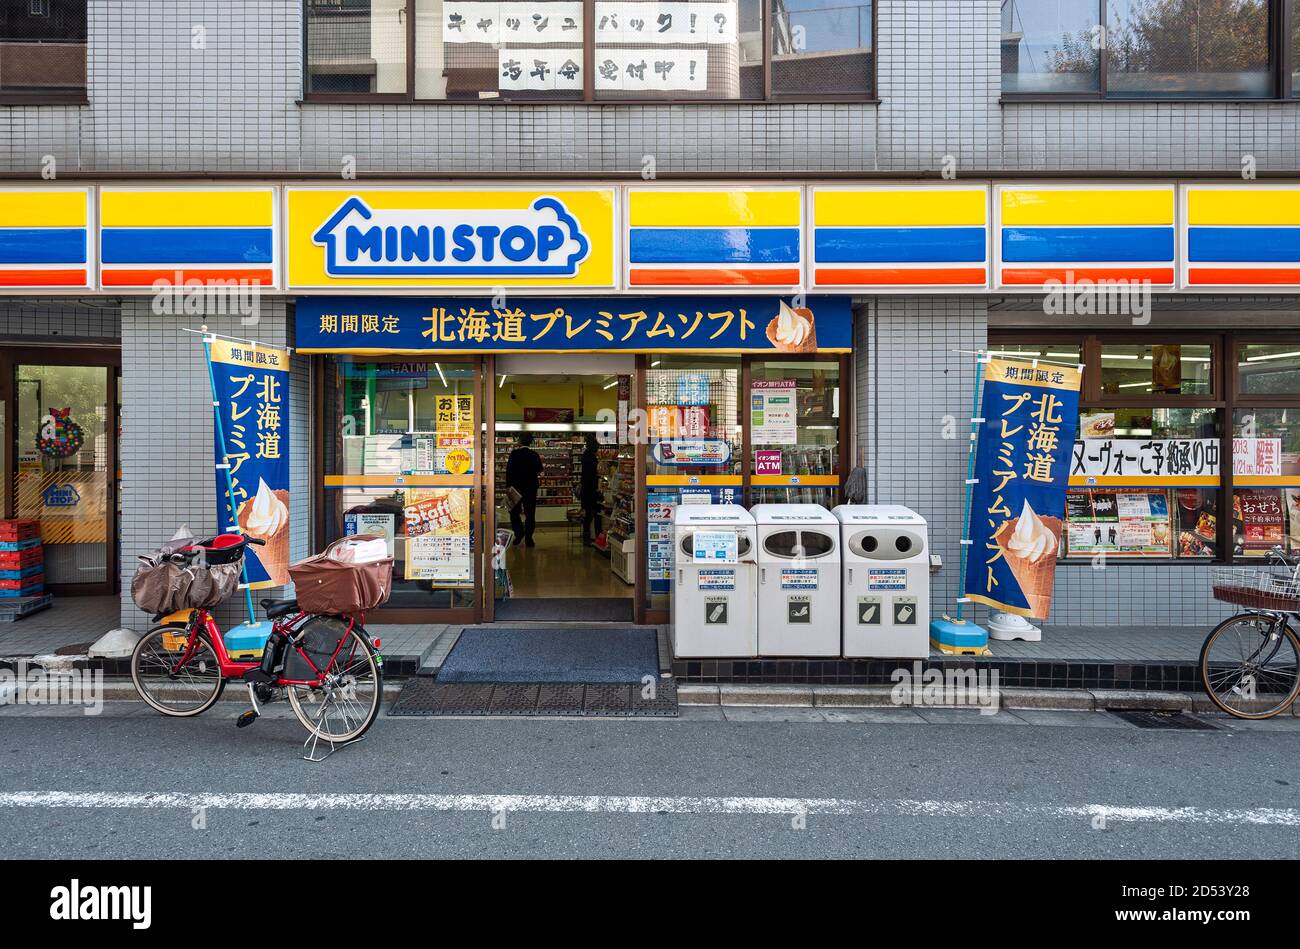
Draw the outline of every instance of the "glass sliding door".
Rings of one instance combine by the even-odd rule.
[[[116,410],[110,387],[117,387],[112,366],[14,361],[13,383],[14,418],[8,422],[14,441],[13,499],[12,508],[15,518],[40,520],[44,548],[45,582],[48,587],[87,592],[112,593],[115,578],[116,510]]]

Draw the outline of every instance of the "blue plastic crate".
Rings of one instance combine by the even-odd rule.
[[[270,621],[253,624],[245,623],[227,630],[223,634],[223,639],[227,652],[232,659],[247,661],[261,657],[272,629]]]
[[[0,570],[0,580],[16,580],[31,576],[35,576],[43,573],[45,564],[41,563],[25,568],[14,570]]]
[[[18,551],[25,550],[40,546],[42,542],[41,537],[15,541],[0,541],[0,551]]]

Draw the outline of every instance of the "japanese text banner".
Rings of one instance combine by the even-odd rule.
[[[349,353],[356,354],[464,352],[769,352],[776,353],[849,352],[852,346],[852,316],[848,297],[817,297],[796,308],[775,297],[709,297],[586,299],[520,298],[496,309],[489,300],[396,298],[302,298],[296,305],[298,351],[310,353]]]
[[[1046,618],[1049,614],[1065,506],[1066,489],[1077,424],[1081,374],[1076,368],[993,359],[987,365],[983,380],[982,421],[978,430],[969,529],[970,544],[965,581],[965,595],[972,600],[1019,615]]]
[[[247,580],[254,590],[288,584],[289,540],[289,450],[290,442],[288,388],[289,354],[285,351],[215,339],[210,346],[217,405],[225,444],[221,444],[221,434],[214,431],[216,464],[229,463],[231,489],[228,493],[225,469],[215,471],[220,533],[238,531],[265,542],[263,546],[249,546],[246,550]]]

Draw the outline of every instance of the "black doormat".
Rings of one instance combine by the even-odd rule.
[[[422,676],[409,678],[388,713],[393,716],[487,716],[492,715],[549,716],[677,717],[678,712],[676,683],[671,680],[656,680],[654,699],[642,698],[643,686],[639,684],[585,683],[446,683]]]
[[[659,669],[656,629],[630,626],[516,627],[499,624],[464,628],[436,674],[442,683],[600,683],[621,684],[642,683],[647,675],[657,680]]]
[[[514,597],[498,601],[495,606],[495,619],[499,622],[572,622],[595,623],[631,623],[633,619],[633,599],[629,597],[558,598],[533,598]]]
[[[1173,712],[1149,710],[1123,710],[1109,709],[1111,714],[1142,729],[1170,730],[1219,730],[1217,726],[1191,715],[1180,712]]]

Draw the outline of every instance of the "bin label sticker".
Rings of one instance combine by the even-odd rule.
[[[783,569],[781,573],[781,589],[818,590],[818,569]]]
[[[791,624],[811,624],[811,598],[806,595],[792,595],[787,598],[787,622]]]
[[[907,569],[873,569],[868,571],[868,590],[906,590]]]
[[[728,607],[729,599],[725,597],[706,597],[704,603],[704,619],[705,625],[728,625]]]
[[[715,570],[700,570],[698,574],[698,588],[702,590],[725,590],[730,591],[735,589],[735,571],[731,569],[719,569]]]
[[[857,621],[859,625],[881,625],[881,616],[882,598],[878,596],[858,596],[857,601]]]
[[[735,564],[738,559],[738,535],[733,531],[695,531],[693,542],[693,560],[697,563],[720,563]]]
[[[914,596],[892,597],[893,621],[895,625],[908,625],[913,626],[917,625],[917,598]]]

